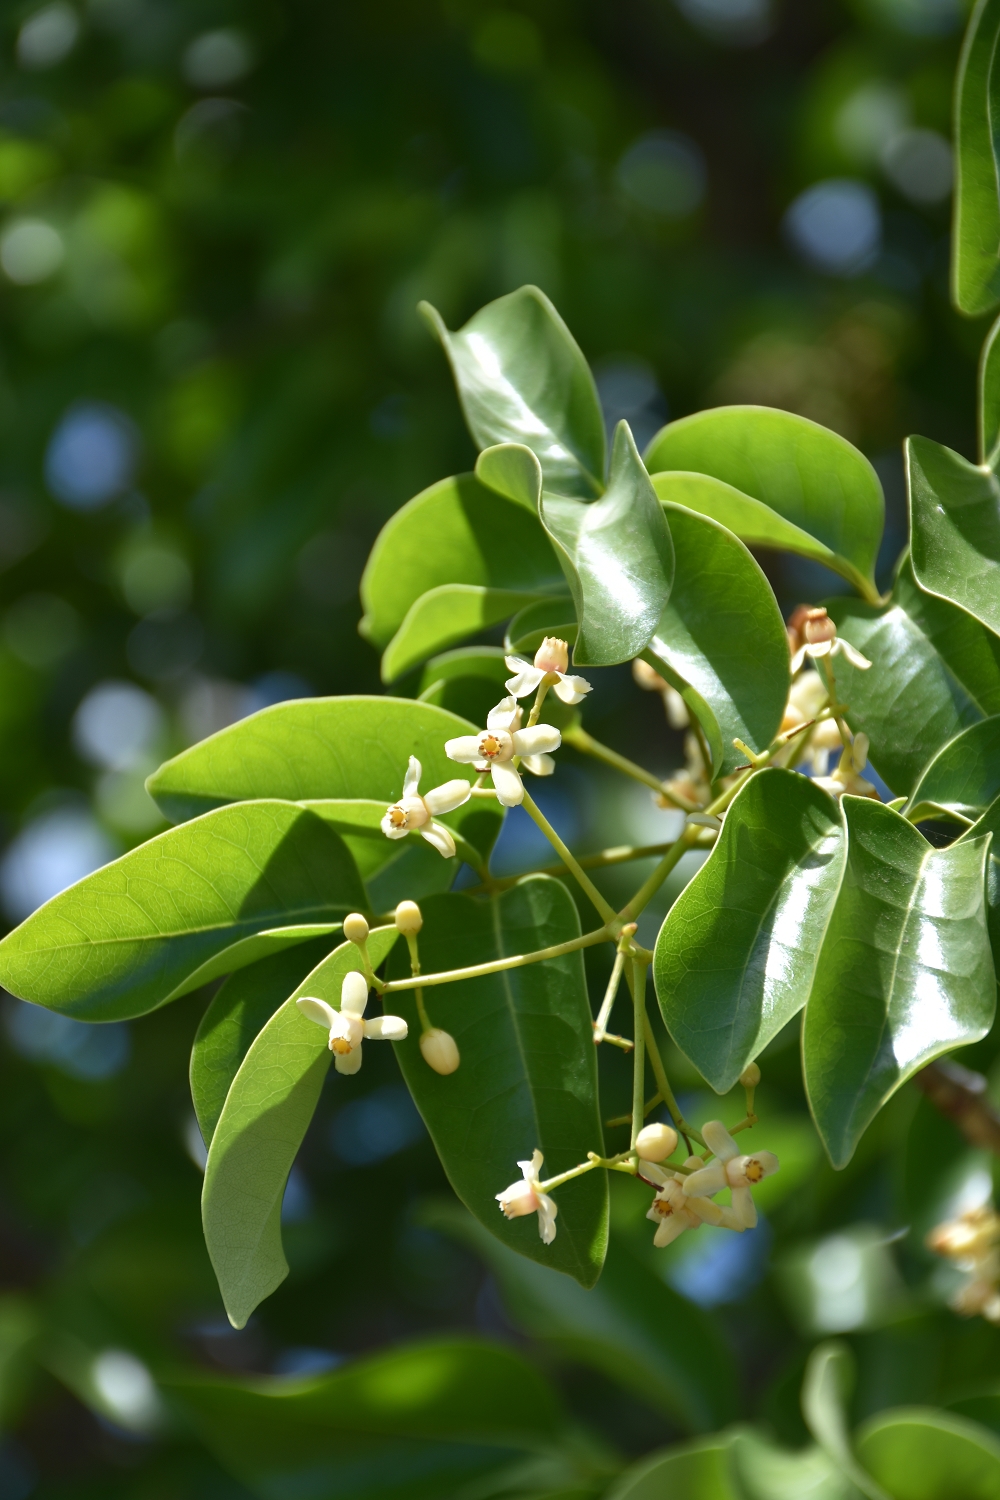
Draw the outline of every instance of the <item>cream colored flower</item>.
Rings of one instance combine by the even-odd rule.
[[[408,1031],[407,1022],[399,1017],[386,1015],[368,1020],[363,1019],[368,997],[368,985],[364,976],[356,971],[350,971],[344,976],[341,993],[341,1008],[337,1010],[325,1001],[314,997],[300,997],[295,1004],[306,1018],[328,1030],[330,1050],[334,1053],[335,1069],[342,1074],[354,1074],[360,1069],[362,1061],[362,1043],[364,1039],[386,1039],[396,1041],[405,1039]]]
[[[471,795],[471,785],[467,780],[457,778],[429,791],[424,797],[420,795],[418,789],[421,772],[421,764],[414,756],[410,756],[400,801],[388,808],[381,822],[381,830],[389,839],[399,839],[411,832],[417,832],[447,859],[456,853],[453,835],[446,826],[436,821],[436,815],[451,812],[468,801]]]
[[[553,680],[550,685],[556,696],[567,705],[578,704],[592,689],[590,683],[583,677],[568,675],[568,645],[563,639],[546,637],[536,652],[532,664],[516,656],[505,657],[507,668],[515,675],[505,684],[509,694],[518,699],[534,693],[545,677],[550,676]]]
[[[706,1144],[717,1159],[706,1165],[700,1164],[700,1158],[692,1158],[699,1163],[698,1169],[684,1179],[683,1189],[685,1196],[693,1202],[696,1198],[710,1197],[727,1187],[731,1189],[733,1214],[743,1228],[753,1228],[757,1222],[757,1212],[750,1188],[779,1169],[778,1159],[773,1153],[765,1151],[741,1155],[738,1145],[720,1121],[711,1121],[703,1127],[702,1134]]]
[[[965,1317],[979,1315],[994,1323],[1000,1323],[1000,1218],[991,1205],[985,1204],[965,1210],[957,1219],[937,1225],[926,1237],[926,1244],[933,1252],[951,1259],[968,1277],[949,1300],[953,1310]]]
[[[520,711],[515,698],[507,697],[488,714],[486,731],[474,736],[461,736],[446,742],[445,751],[449,758],[462,763],[473,764],[478,772],[491,772],[499,802],[505,806],[517,806],[523,801],[524,789],[517,769],[512,763],[515,756],[521,757],[525,768],[537,774],[548,774],[553,765],[548,755],[561,745],[561,734],[556,728],[542,724],[524,729],[519,729]]]
[[[644,1161],[639,1171],[643,1179],[660,1185],[646,1217],[657,1225],[654,1243],[655,1248],[663,1248],[671,1243],[687,1230],[700,1228],[703,1223],[740,1230],[744,1227],[737,1220],[732,1211],[713,1202],[709,1196],[687,1197],[684,1192],[685,1177],[678,1173],[668,1173],[654,1164]],[[694,1155],[684,1164],[694,1169],[701,1165],[701,1159]]]
[[[878,793],[874,785],[862,777],[860,773],[866,766],[869,741],[865,734],[857,734],[849,751],[845,751],[837,768],[831,776],[815,776],[814,784],[821,787],[836,799],[847,794],[879,800]]]
[[[547,1245],[552,1243],[556,1235],[555,1219],[558,1211],[556,1203],[550,1196],[541,1191],[539,1180],[539,1172],[544,1160],[542,1153],[535,1149],[530,1161],[521,1161],[517,1163],[522,1172],[523,1180],[513,1184],[495,1196],[506,1218],[510,1219],[527,1215],[533,1212],[537,1213],[540,1239]]]
[[[815,608],[806,611],[798,632],[804,642],[791,658],[791,672],[793,676],[800,670],[807,656],[817,661],[825,656],[842,654],[852,665],[861,670],[869,669],[872,663],[852,646],[837,635],[837,629],[824,608]]]
[[[647,663],[640,657],[633,659],[632,668],[634,681],[643,690],[660,692],[668,721],[672,729],[679,730],[688,728],[690,724],[690,715],[682,695]]]

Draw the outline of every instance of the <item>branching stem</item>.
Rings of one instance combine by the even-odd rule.
[[[593,884],[563,841],[537,806],[529,794],[525,791],[522,805],[536,824],[556,850],[569,871],[573,874],[579,884],[605,922],[617,924],[617,914]]]

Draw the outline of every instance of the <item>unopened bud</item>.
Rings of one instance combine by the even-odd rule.
[[[678,1138],[677,1131],[670,1126],[660,1123],[646,1125],[638,1134],[636,1140],[636,1151],[641,1160],[655,1162],[660,1162],[667,1158],[676,1149]]]
[[[434,1027],[424,1032],[420,1039],[420,1049],[425,1061],[436,1072],[442,1075],[447,1075],[456,1071],[460,1063],[460,1053],[454,1038],[444,1030]]]
[[[360,946],[366,943],[369,933],[369,927],[365,918],[360,913],[352,913],[346,917],[343,926],[344,935],[347,940]]]
[[[740,1084],[745,1088],[754,1088],[759,1085],[761,1077],[761,1073],[758,1065],[752,1061],[742,1072],[739,1079]]]
[[[534,667],[547,672],[566,673],[569,664],[568,643],[560,638],[551,638],[547,637],[543,640],[534,657]]]
[[[397,905],[394,915],[395,926],[400,933],[413,935],[420,932],[423,924],[422,914],[418,905],[413,900],[404,900]]]
[[[634,680],[639,687],[645,690],[663,692],[668,685],[665,680],[647,662],[640,658],[636,658],[632,664],[632,671]]]
[[[838,631],[835,624],[830,618],[825,608],[819,607],[807,612],[801,631],[804,641],[808,644],[816,644],[834,640]]]

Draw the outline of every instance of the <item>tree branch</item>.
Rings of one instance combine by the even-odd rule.
[[[987,1095],[987,1079],[947,1059],[930,1063],[914,1076],[914,1081],[935,1108],[952,1121],[971,1145],[988,1149],[1000,1157],[1000,1112]]]

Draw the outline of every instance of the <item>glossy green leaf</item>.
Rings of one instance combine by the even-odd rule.
[[[168,1394],[224,1465],[265,1500],[285,1500],[342,1495],[353,1500],[445,1500],[478,1492],[486,1477],[530,1453],[552,1453],[564,1422],[560,1401],[549,1382],[517,1351],[475,1340],[441,1338],[370,1354],[331,1374],[305,1378],[189,1376],[169,1381]]]
[[[803,1068],[812,1113],[833,1165],[842,1168],[850,1159],[862,1133],[889,1096],[919,1068],[943,1052],[983,1037],[993,1022],[996,988],[986,924],[983,888],[987,838],[933,850],[912,825],[884,805],[868,799],[845,798],[849,849],[844,876],[820,954],[803,1030]]]
[[[478,456],[474,472],[477,479],[483,484],[537,514],[543,482],[541,465],[531,449],[519,443],[503,443],[483,450]]]
[[[926,438],[911,437],[906,445],[913,569],[919,586],[960,606],[1000,636],[1000,481],[991,471],[969,463],[962,456]]]
[[[229,801],[278,796],[291,801],[363,800],[382,804],[382,812],[400,797],[409,756],[415,755],[423,767],[422,791],[456,778],[461,770],[444,753],[444,741],[477,728],[439,708],[407,699],[367,696],[336,698],[302,699],[281,703],[235,723],[166,762],[148,779],[147,788],[167,815],[177,820]],[[481,798],[447,815],[445,821],[485,854],[499,831],[502,809]]]
[[[677,470],[709,475],[765,506],[826,549],[829,555],[820,559],[850,580],[869,601],[879,600],[873,574],[884,525],[884,499],[878,476],[868,460],[844,438],[808,419],[772,407],[731,406],[706,410],[669,424],[654,437],[644,457],[650,473]],[[788,545],[788,533],[779,533],[758,510],[737,509],[732,496],[725,498],[738,536],[767,545]],[[770,536],[757,530],[769,525]]]
[[[659,1452],[632,1465],[609,1489],[606,1500],[744,1500],[732,1470],[732,1437],[728,1434],[719,1434],[712,1437]]]
[[[848,1348],[839,1342],[830,1341],[820,1345],[810,1355],[803,1382],[801,1401],[804,1419],[813,1437],[834,1466],[871,1500],[889,1500],[888,1496],[857,1461],[850,1440],[847,1417],[847,1405],[854,1377],[853,1358]]]
[[[430,590],[414,602],[383,655],[381,669],[382,680],[391,683],[436,653],[511,617],[538,596],[530,592],[491,588],[467,584],[446,584]]]
[[[740,1481],[741,1495],[746,1500],[860,1500],[861,1493],[820,1447],[810,1447],[792,1452],[779,1447],[753,1431],[741,1431],[734,1435],[731,1460]]]
[[[941,748],[924,770],[912,792],[906,813],[911,816],[916,809],[927,807],[929,811],[939,808],[970,820],[977,818],[1000,794],[1000,716],[995,716],[967,727]]]
[[[442,480],[417,495],[392,516],[380,532],[368,560],[361,583],[361,596],[365,614],[359,629],[376,646],[386,646],[403,623],[410,609],[425,593],[440,586],[457,584],[530,593],[561,585],[560,569],[536,515],[480,483],[471,473]]]
[[[986,1429],[968,1419],[931,1408],[912,1407],[884,1412],[869,1420],[857,1433],[857,1453],[862,1464],[895,1500],[989,1500],[1000,1500],[1000,1442]]]
[[[607,493],[599,500],[588,503],[547,493],[541,499],[541,518],[559,556],[568,581],[579,626],[573,661],[580,666],[611,665],[632,659],[649,643],[668,601],[674,574],[674,552],[668,526],[626,423],[621,422],[615,433]]]
[[[435,656],[425,664],[417,689],[418,700],[442,707],[475,724],[485,724],[487,712],[506,695],[505,683],[511,674],[506,665],[504,648],[495,646],[464,647]]]
[[[238,948],[247,939],[283,924],[306,928],[304,936],[331,929],[335,920],[366,901],[352,858],[339,837],[310,811],[279,801],[261,801],[217,810],[178,828],[170,829],[52,898],[0,943],[0,981],[11,993],[81,1019],[106,1021],[140,1015],[195,988],[209,974],[248,961]]]
[[[493,1237],[465,1211],[452,1203],[435,1203],[422,1211],[421,1221],[471,1246],[497,1276],[507,1310],[515,1322],[530,1338],[542,1340],[562,1356],[596,1370],[662,1412],[684,1431],[709,1431],[732,1419],[738,1407],[731,1353],[713,1318],[670,1288],[627,1248],[621,1237],[612,1237],[602,1277],[595,1288],[585,1291],[568,1278],[519,1255]]]
[[[192,1048],[189,1075],[193,1105],[206,1146],[210,1142],[232,1082],[255,1037],[296,986],[325,956],[333,944],[321,938],[275,954],[231,976],[216,993],[201,1019]]]
[[[894,793],[908,796],[925,765],[938,749],[963,728],[1000,711],[1000,639],[961,609],[917,586],[908,557],[899,568],[890,601],[880,609],[850,598],[830,601],[829,608],[841,634],[873,663],[867,672],[853,667],[841,653],[832,658],[839,697],[848,707],[847,720],[852,730],[869,735],[871,763]]]
[[[289,1272],[281,1244],[280,1215],[288,1175],[316,1107],[331,1058],[325,1031],[302,1015],[294,1002],[300,996],[314,996],[339,1009],[341,986],[345,973],[361,970],[355,945],[345,942],[310,972],[275,1012],[251,1045],[230,1087],[210,1145],[202,1198],[202,1215],[206,1243],[230,1322],[242,1328],[257,1305],[275,1290]],[[374,967],[380,964],[398,939],[395,926],[372,929],[367,947]]]
[[[745,1067],[807,1002],[828,919],[839,888],[847,848],[838,807],[802,774],[771,768],[751,778],[733,802],[711,854],[671,908],[657,938],[653,970],[661,1012],[674,1040],[719,1094],[733,1087]]]
[[[418,307],[441,342],[450,362],[469,431],[480,449],[509,443],[525,445],[539,458],[546,486],[561,494],[590,497],[601,494],[605,456],[604,422],[593,376],[575,340],[548,297],[535,286],[525,286],[484,306],[455,334],[448,331],[438,312],[426,301]]]
[[[978,821],[962,833],[960,842],[971,842],[989,834],[993,835],[986,867],[986,894],[987,922],[994,962],[995,971],[1000,978],[1000,797],[998,797],[983,814]]]
[[[676,554],[676,574],[670,599],[657,625],[646,656],[681,691],[696,714],[714,751],[719,746],[714,773],[723,775],[747,760],[732,743],[737,736],[756,751],[764,751],[780,727],[789,690],[789,653],[785,627],[773,593],[761,569],[741,541],[716,521],[669,504],[666,509]],[[685,693],[684,686],[695,689],[697,700]]]
[[[956,82],[955,105],[955,154],[956,168],[952,244],[952,297],[958,308],[969,316],[989,312],[1000,300],[1000,215],[994,147],[995,124],[991,119],[991,76],[997,36],[1000,29],[1000,4],[995,0],[978,0],[965,37]]]
[[[603,1150],[591,1016],[581,953],[575,952],[554,960],[427,989],[424,995],[432,1023],[454,1035],[463,1061],[455,1073],[442,1077],[428,1068],[419,1050],[420,1028],[412,990],[393,993],[391,1009],[408,1019],[411,1034],[395,1049],[402,1071],[455,1191],[480,1222],[507,1245],[590,1286],[601,1272],[607,1237],[607,1185],[603,1173],[590,1173],[559,1188],[556,1240],[548,1247],[540,1241],[536,1216],[506,1221],[494,1196],[520,1176],[516,1163],[539,1148],[545,1155],[544,1176],[555,1175],[586,1159],[587,1150]],[[421,964],[425,973],[475,964],[568,941],[580,932],[577,910],[564,885],[545,876],[533,876],[488,902],[456,894],[436,896],[422,904],[424,924],[420,937]],[[409,973],[407,955],[399,949],[390,965],[395,978]]]
[[[566,640],[569,645],[575,644],[578,631],[572,600],[562,596],[553,596],[527,606],[509,622],[505,635],[505,651],[531,659],[546,636],[553,636]]]
[[[991,327],[983,346],[980,357],[978,373],[978,433],[980,462],[989,465],[995,469],[1000,459],[1000,318]]]
[[[450,887],[461,862],[459,858],[445,859],[418,835],[397,842],[386,839],[381,829],[381,821],[387,807],[384,802],[360,798],[307,801],[301,803],[335,829],[353,856],[368,893],[368,907],[375,912],[390,910],[404,895],[416,899]],[[405,888],[400,895],[392,894],[401,883]]]

